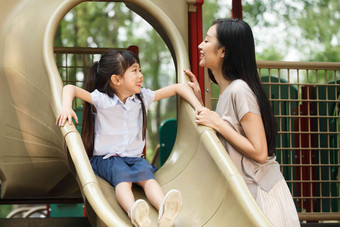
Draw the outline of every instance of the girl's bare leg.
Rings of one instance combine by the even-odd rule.
[[[146,196],[151,204],[159,211],[158,224],[159,227],[172,227],[174,223],[175,219],[179,213],[182,207],[182,198],[181,193],[177,190],[170,190],[165,196],[159,184],[156,180],[151,179],[137,183],[142,186],[145,192]]]
[[[130,182],[123,182],[116,185],[115,190],[117,200],[120,205],[128,215],[130,218],[130,210],[134,203],[135,203],[135,199],[131,189],[132,187],[132,183]]]
[[[162,202],[164,198],[164,193],[159,184],[156,180],[152,179],[148,180],[139,182],[138,183],[144,190],[147,198],[152,205],[158,210],[160,209]]]
[[[149,217],[148,218],[149,210],[149,205],[143,200],[141,200],[135,201],[135,199],[131,189],[132,187],[132,183],[130,182],[124,182],[120,183],[115,187],[116,191],[116,197],[118,202],[122,208],[123,208],[130,218],[132,223],[134,226],[145,227],[150,227],[151,223]]]

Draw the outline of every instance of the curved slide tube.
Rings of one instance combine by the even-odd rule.
[[[87,206],[88,215],[92,224],[98,226],[131,226],[130,220],[116,202],[114,195],[114,188],[105,181],[94,175],[85,151],[79,134],[74,126],[67,125],[61,129],[55,125],[55,120],[61,106],[62,83],[53,56],[53,44],[55,32],[60,21],[69,10],[83,1],[77,0],[13,0],[2,2],[0,24],[0,98],[1,104],[0,115],[1,133],[0,138],[1,150],[0,173],[2,198],[39,197],[74,195],[79,187]],[[260,210],[249,192],[245,183],[213,131],[205,127],[197,127],[194,118],[194,111],[190,105],[182,100],[178,102],[178,134],[173,150],[167,162],[155,175],[165,192],[175,187],[183,194],[183,209],[175,222],[175,226],[249,226],[271,226]],[[177,63],[178,81],[186,83],[187,79],[182,72],[189,65],[187,49],[182,38],[173,22],[150,0],[130,0],[125,2],[130,8],[145,14],[144,18],[156,21],[168,41]],[[154,226],[157,222],[157,211],[152,208],[150,215]],[[144,193],[137,187],[133,189],[137,198],[144,198]],[[75,175],[79,185],[72,184],[70,173]]]

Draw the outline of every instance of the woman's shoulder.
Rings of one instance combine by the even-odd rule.
[[[234,80],[230,85],[230,96],[233,100],[237,100],[239,102],[243,102],[246,100],[250,101],[251,100],[255,101],[253,102],[258,102],[256,101],[256,97],[254,93],[250,87],[244,80],[238,79],[236,80]]]
[[[248,84],[243,80],[239,79],[233,81],[232,82],[229,86],[227,90],[230,95],[236,95],[248,93],[252,93],[252,91]]]
[[[231,89],[234,90],[239,91],[240,89],[242,90],[246,90],[250,89],[249,85],[243,80],[241,79],[237,79],[233,81],[232,82],[230,85]]]

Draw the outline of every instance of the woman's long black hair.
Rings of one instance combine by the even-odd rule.
[[[116,91],[111,87],[110,82],[112,75],[118,75],[123,76],[126,70],[135,63],[140,63],[139,58],[133,52],[126,50],[110,50],[102,55],[99,62],[94,62],[90,69],[89,73],[86,78],[84,85],[84,89],[90,92],[92,92],[96,89],[101,92],[106,94],[111,97],[113,97]],[[83,113],[82,128],[81,137],[83,141],[86,151],[89,157],[93,156],[94,142],[94,115],[95,107],[88,103],[84,101],[83,109]],[[141,94],[136,94],[140,101],[141,101],[143,117],[143,132],[142,134],[144,140],[146,136],[147,120],[146,111],[145,106]]]
[[[245,81],[254,93],[257,98],[258,105],[259,105],[264,126],[267,141],[268,151],[268,155],[271,156],[275,153],[275,142],[277,131],[276,122],[267,96],[261,83],[258,73],[256,63],[254,38],[253,37],[252,31],[249,25],[241,19],[236,19],[231,18],[227,19],[219,19],[213,22],[213,25],[216,25],[216,35],[220,45],[216,48],[225,47],[225,54],[222,66],[222,72],[225,79],[230,80],[241,79]],[[208,70],[210,79],[215,83],[217,83],[211,70]]]

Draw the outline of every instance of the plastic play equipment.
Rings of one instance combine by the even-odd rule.
[[[69,10],[83,1],[79,0],[29,0],[2,1],[0,24],[0,129],[0,163],[1,199],[56,198],[70,198],[79,196],[79,188],[85,203],[88,216],[93,226],[131,226],[129,219],[117,203],[114,194],[114,188],[105,181],[94,175],[77,129],[73,125],[60,128],[55,125],[56,117],[61,107],[61,99],[62,83],[53,56],[53,44],[55,32],[60,21]],[[155,175],[165,192],[175,187],[183,193],[183,209],[175,223],[175,226],[226,226],[270,226],[249,192],[245,183],[213,131],[205,127],[198,127],[194,120],[194,111],[190,105],[182,100],[178,101],[178,125],[176,141],[172,152],[168,160]],[[130,0],[124,2],[129,8],[139,14],[153,26],[163,38],[172,53],[175,60],[178,74],[177,78],[178,82],[186,82],[187,78],[182,73],[184,68],[189,68],[187,38],[187,1],[179,0],[166,1],[158,0]],[[134,191],[137,198],[144,198],[143,191],[136,187]],[[151,208],[152,223],[156,225],[157,211]],[[167,14],[162,11],[166,8]]]

